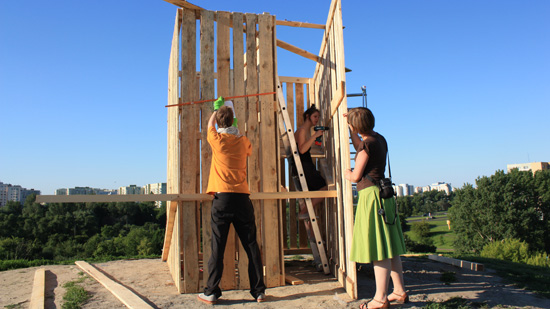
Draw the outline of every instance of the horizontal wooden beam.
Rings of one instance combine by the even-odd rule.
[[[283,41],[277,39],[277,46],[306,58],[320,63],[322,59],[318,56],[312,53],[293,45]]]
[[[293,21],[281,20],[277,20],[276,23],[277,26],[283,26],[300,27],[304,28],[325,29],[325,25],[319,24],[308,23],[302,22]]]
[[[175,5],[181,7],[194,10],[204,10],[204,9],[198,6],[183,0],[163,0],[167,2]]]
[[[296,248],[286,249],[285,247],[284,251],[284,255],[295,255],[308,254],[312,254],[312,252],[311,248]]]
[[[258,200],[281,199],[287,199],[310,198],[330,198],[337,197],[337,190],[331,191],[302,191],[280,192],[265,192],[251,193],[250,198],[252,200]]]
[[[98,202],[134,202],[157,201],[193,201],[212,200],[214,196],[207,194],[138,194],[134,195],[37,195],[36,200],[37,203],[75,203]],[[337,197],[337,191],[333,190],[329,191],[314,191],[272,192],[263,192],[251,193],[250,198],[252,200],[292,199],[303,198],[328,198]]]
[[[312,78],[298,77],[280,76],[279,77],[279,81],[282,83],[295,83],[308,84]]]
[[[207,200],[211,200],[213,196],[206,194],[136,194],[134,195],[37,195],[36,200],[37,203],[69,203],[92,202],[135,202],[158,201],[188,201]]]

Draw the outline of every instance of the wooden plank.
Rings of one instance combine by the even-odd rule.
[[[29,308],[34,309],[43,309],[45,306],[45,268],[36,269],[34,278],[32,291]]]
[[[278,192],[277,169],[277,157],[272,155],[277,153],[278,139],[276,135],[276,125],[274,105],[274,96],[261,96],[259,99],[261,120],[260,125],[261,141],[261,175],[263,192]],[[274,287],[280,285],[281,268],[281,259],[279,255],[280,247],[279,248],[280,240],[279,219],[277,206],[277,202],[272,200],[264,200],[264,213],[263,228],[266,272],[266,287]],[[258,16],[259,32],[259,61],[260,93],[270,92],[275,91],[274,73],[273,44],[274,40],[273,33],[273,21],[270,15],[265,13]]]
[[[279,76],[279,81],[282,83],[309,83],[311,79],[309,78],[299,77],[283,76]],[[289,113],[291,112],[290,108],[289,110],[288,109]],[[288,91],[288,88],[287,89]],[[287,103],[288,105],[288,102]]]
[[[168,109],[167,160],[167,194],[179,194],[179,162],[178,158],[179,152],[179,109]],[[180,40],[179,42],[183,10],[178,8],[174,28],[170,55],[168,83],[168,104],[178,104],[180,91],[179,86],[179,70]],[[179,256],[179,227],[177,222],[173,220],[173,225],[169,240],[165,238],[165,248],[169,248],[167,253],[168,266],[176,287],[182,293],[181,280],[181,266]],[[174,203],[172,211],[174,211],[174,220],[177,216],[177,203]],[[116,198],[123,197],[127,198],[132,196],[118,196]],[[110,200],[115,196],[106,196]],[[171,220],[167,217],[167,221]],[[166,213],[169,215],[170,211]]]
[[[331,3],[328,15],[323,38],[320,49],[319,54],[320,57],[325,54],[325,49],[328,42],[328,36],[331,29],[336,8],[337,4],[340,0],[332,0]],[[317,63],[313,76],[313,79],[317,79],[318,74],[321,73],[322,69],[322,65],[321,63]]]
[[[305,110],[304,101],[304,93],[303,84],[295,84],[295,95],[296,103],[295,101],[296,111],[296,128],[300,127],[304,123],[303,114]],[[306,248],[309,246],[309,242],[305,225],[298,221],[298,229],[299,243],[298,248]],[[297,206],[298,210],[299,212],[299,206]]]
[[[479,263],[471,262],[468,261],[451,258],[438,255],[428,255],[428,259],[436,261],[443,263],[449,264],[455,266],[475,271],[484,271],[484,265]]]
[[[287,228],[288,224],[288,220],[287,205],[288,201],[289,200],[285,199],[284,200],[280,200],[282,208],[282,228],[281,226],[282,234],[282,239],[284,240],[283,247],[283,248],[287,249],[287,244],[286,240],[288,239],[288,232]],[[281,184],[284,188],[285,189],[280,191],[287,191],[286,182],[287,172],[285,168],[285,164],[286,160],[281,158],[280,163],[281,168],[279,174]],[[280,157],[279,154],[278,157]]]
[[[285,275],[285,281],[290,284],[293,285],[299,285],[304,284],[304,281],[294,276],[287,273]]]
[[[165,231],[165,235],[163,248],[162,255],[162,261],[167,261],[172,241],[172,236],[174,228],[174,222],[176,217],[177,203],[171,201],[167,203],[167,221]]]
[[[297,255],[308,254],[312,254],[312,252],[311,248],[292,248],[290,249],[285,249],[284,252],[285,255]]]
[[[188,2],[189,1],[181,0],[163,0],[165,1],[172,4],[185,8],[193,10],[202,10],[204,9],[200,7]]]
[[[218,96],[229,97],[230,95],[230,21],[230,14],[227,12],[219,11],[216,16],[217,20],[217,72],[218,76],[217,83]],[[224,290],[234,289],[236,288],[235,265],[236,252],[235,231],[232,225],[230,227],[227,238],[224,256],[224,263],[223,274],[220,283],[220,288]]]
[[[334,97],[332,99],[330,104],[332,110],[330,116],[331,121],[333,117],[340,105],[346,95],[345,92],[345,83],[344,81],[340,81],[339,87],[338,87]]]
[[[200,38],[200,58],[201,80],[201,99],[210,99],[215,97],[214,78],[214,13],[211,11],[201,11]],[[212,109],[210,104],[201,104],[201,163],[202,185],[202,192],[206,192],[211,163],[211,149],[207,141],[207,129],[208,121],[212,113]],[[203,201],[202,205],[203,261],[203,280],[205,287],[208,277],[208,260],[211,254],[211,201]]]
[[[132,291],[121,284],[111,279],[101,272],[96,268],[90,264],[84,261],[76,261],[75,264],[100,283],[125,305],[129,308],[154,308],[137,295],[132,292]]]
[[[312,53],[293,45],[278,39],[277,40],[277,46],[289,51],[298,55],[314,61],[319,63],[322,59],[318,56]]]
[[[345,220],[348,224],[344,224],[344,231],[343,240],[345,243],[345,257],[342,261],[346,261],[346,289],[349,295],[354,299],[358,297],[357,283],[356,263],[349,260],[349,255],[351,248],[353,224],[350,224],[353,220],[354,213],[353,210],[353,197],[350,182],[340,177],[341,181],[344,182],[342,186],[342,198]],[[334,0],[336,4],[334,21],[335,19],[334,31],[336,35],[337,65],[337,78],[341,83],[345,83],[346,77],[345,73],[347,69],[345,67],[342,13],[341,0]],[[345,95],[338,109],[338,120],[340,128],[340,137],[339,142],[342,144],[340,148],[340,156],[341,160],[340,164],[342,172],[350,167],[350,157],[348,141],[349,135],[348,125],[343,116],[344,113],[347,113],[347,99]],[[336,174],[337,178],[340,175]]]
[[[303,22],[293,21],[281,20],[277,20],[276,23],[277,26],[284,26],[299,27],[304,28],[321,29],[325,29],[325,25],[320,24],[316,24]]]
[[[337,94],[337,82],[336,67],[337,55],[335,51],[335,45],[334,26],[331,26],[328,35],[329,39],[328,41],[325,59],[327,60],[328,72],[327,71],[330,85],[330,94],[327,98],[328,100],[324,101],[325,105],[323,111],[323,116],[326,121],[332,121],[330,136],[339,136],[340,132],[340,129],[338,125],[338,119],[332,119],[331,109],[335,101],[335,97]],[[339,152],[342,146],[339,141],[333,141],[330,143],[335,153]],[[334,229],[330,237],[334,242],[338,242],[341,240],[338,236],[338,229]],[[339,155],[331,157],[336,161],[332,163],[336,165],[339,163]],[[337,201],[336,209],[340,209],[341,202]],[[334,256],[334,261],[340,261],[339,255]],[[336,186],[340,189],[339,194],[341,194],[341,186]],[[341,168],[336,167],[337,173]],[[335,273],[336,276],[339,273]]]
[[[77,203],[100,202],[120,202],[143,201],[212,201],[212,195],[206,194],[198,194],[160,194],[152,196],[152,194],[140,195],[114,195],[109,196],[87,195],[71,195],[67,196],[55,195],[38,195],[43,198],[38,203]],[[296,198],[336,197],[336,191],[332,190],[333,191],[325,191],[303,192],[299,191],[281,192],[259,192],[251,193],[250,198],[252,200],[270,200]]]
[[[244,43],[244,37],[241,29],[243,25],[244,14],[236,12],[232,14],[232,22],[234,26],[233,32],[233,96],[244,95],[245,93]],[[245,251],[239,240],[237,250],[237,267],[239,271],[239,276],[237,279],[237,289],[249,289],[250,287],[248,275],[248,259]],[[240,132],[244,134],[246,130],[246,122],[247,102],[245,98],[233,99],[236,116],[238,120],[238,128]]]
[[[286,249],[287,239],[283,235],[283,231],[286,232],[286,200],[276,200],[278,206],[277,213],[278,218],[279,244],[279,250],[278,254],[280,265],[279,286],[284,286],[285,282],[284,273],[285,275],[284,252],[285,247]],[[280,139],[278,137],[278,130],[281,131],[279,127],[280,125],[279,118],[277,114],[280,108],[278,102],[277,96],[282,95],[282,83],[277,79],[278,73],[278,65],[277,60],[278,58],[276,44],[271,43],[271,46],[273,54],[273,75],[274,85],[277,89],[277,94],[273,101],[274,115],[273,117],[276,128],[275,130],[277,153],[277,158],[281,158],[281,148],[277,146],[277,144],[282,144]],[[286,177],[284,172],[286,165],[284,160],[279,160],[277,166],[277,172],[282,178],[277,179],[277,191],[285,191],[287,190],[282,190],[283,184],[286,184]],[[272,41],[277,37],[277,28],[272,26]],[[276,25],[276,17],[271,15],[272,24]]]
[[[337,197],[337,191],[335,190],[325,191],[302,191],[280,192],[261,192],[251,193],[250,198],[252,200],[265,200],[284,199],[295,198],[293,199],[304,198],[315,198],[319,197],[326,198]]]
[[[295,100],[296,112],[296,128],[298,128],[302,125],[304,121],[303,118],[303,114],[305,110],[304,101],[304,91],[303,84],[295,84],[295,96],[296,102]]]
[[[296,199],[289,199],[289,209],[288,222],[289,238],[290,248],[298,248],[297,239],[298,234],[297,227],[298,229],[297,208],[297,203]],[[295,129],[295,125],[294,116],[295,112],[294,95],[294,83],[286,82],[286,101],[287,109],[292,126],[291,130],[294,131]],[[289,191],[294,191],[295,187],[294,182],[291,177],[292,177],[291,167],[289,164],[288,168],[289,180]]]
[[[180,247],[183,254],[183,264],[182,268],[183,278],[183,289],[185,293],[198,293],[200,286],[200,272],[198,263],[199,245],[199,235],[197,231],[197,209],[195,200],[188,202],[181,202],[177,205],[181,211],[180,221],[181,233]],[[197,171],[199,164],[197,154],[199,150],[195,141],[196,137],[194,134],[185,134],[189,132],[195,132],[199,127],[199,119],[196,114],[197,107],[193,105],[179,107],[181,111],[180,158],[180,181],[181,187],[180,192],[188,194],[198,194],[198,188],[196,178]],[[184,8],[182,35],[182,49],[181,58],[182,66],[181,97],[183,101],[192,101],[196,99],[196,47],[196,25],[195,12]]]
[[[156,201],[193,201],[212,200],[212,196],[207,194],[178,194],[174,193],[172,194],[153,194],[119,195],[38,195],[36,201],[38,203],[75,203],[98,202],[133,202]]]
[[[248,160],[248,182],[251,193],[260,192],[260,172],[259,146],[260,142],[259,135],[258,108],[258,104],[259,96],[247,97],[247,104],[248,108],[246,122],[246,126],[247,130],[246,134],[252,145],[252,154]],[[246,67],[246,93],[251,94],[258,93],[258,75],[256,46],[256,29],[257,17],[255,14],[245,13],[246,25],[246,61],[248,65]],[[261,203],[257,201],[253,201],[257,230],[257,241],[260,249],[262,252],[263,246],[261,234],[262,220],[262,214]]]

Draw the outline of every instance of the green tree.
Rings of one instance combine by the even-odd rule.
[[[471,251],[478,252],[486,245],[492,242],[510,238],[518,239],[527,243],[535,250],[542,250],[545,246],[544,241],[548,226],[541,216],[539,196],[536,192],[534,178],[531,172],[522,172],[514,170],[509,173],[498,171],[490,177],[481,177],[476,180],[477,189],[469,183],[456,192],[449,214],[456,236],[455,248],[460,251]]]

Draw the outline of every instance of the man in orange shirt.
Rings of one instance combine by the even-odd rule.
[[[233,106],[230,101],[225,102],[221,96],[214,104],[214,112],[208,122],[207,140],[212,149],[212,161],[207,190],[208,194],[214,195],[211,211],[212,245],[212,253],[208,262],[209,271],[207,285],[203,293],[198,295],[198,299],[209,304],[215,304],[222,293],[219,285],[223,271],[223,260],[230,224],[233,224],[236,231],[247,254],[249,262],[248,268],[251,294],[259,302],[265,301],[265,287],[263,279],[263,267],[260,253],[256,238],[256,229],[254,211],[252,204],[249,198],[250,193],[247,181],[247,157],[251,155],[252,149],[250,142],[246,136],[242,136],[236,126],[236,118],[234,118]],[[217,122],[218,130],[214,129]]]

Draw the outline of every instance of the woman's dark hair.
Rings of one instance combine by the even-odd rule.
[[[303,119],[304,121],[316,112],[320,112],[315,106],[313,103],[303,114]]]
[[[233,111],[230,107],[226,106],[223,106],[218,109],[216,116],[216,120],[219,128],[225,128],[230,127],[233,123],[233,117],[234,119]]]

